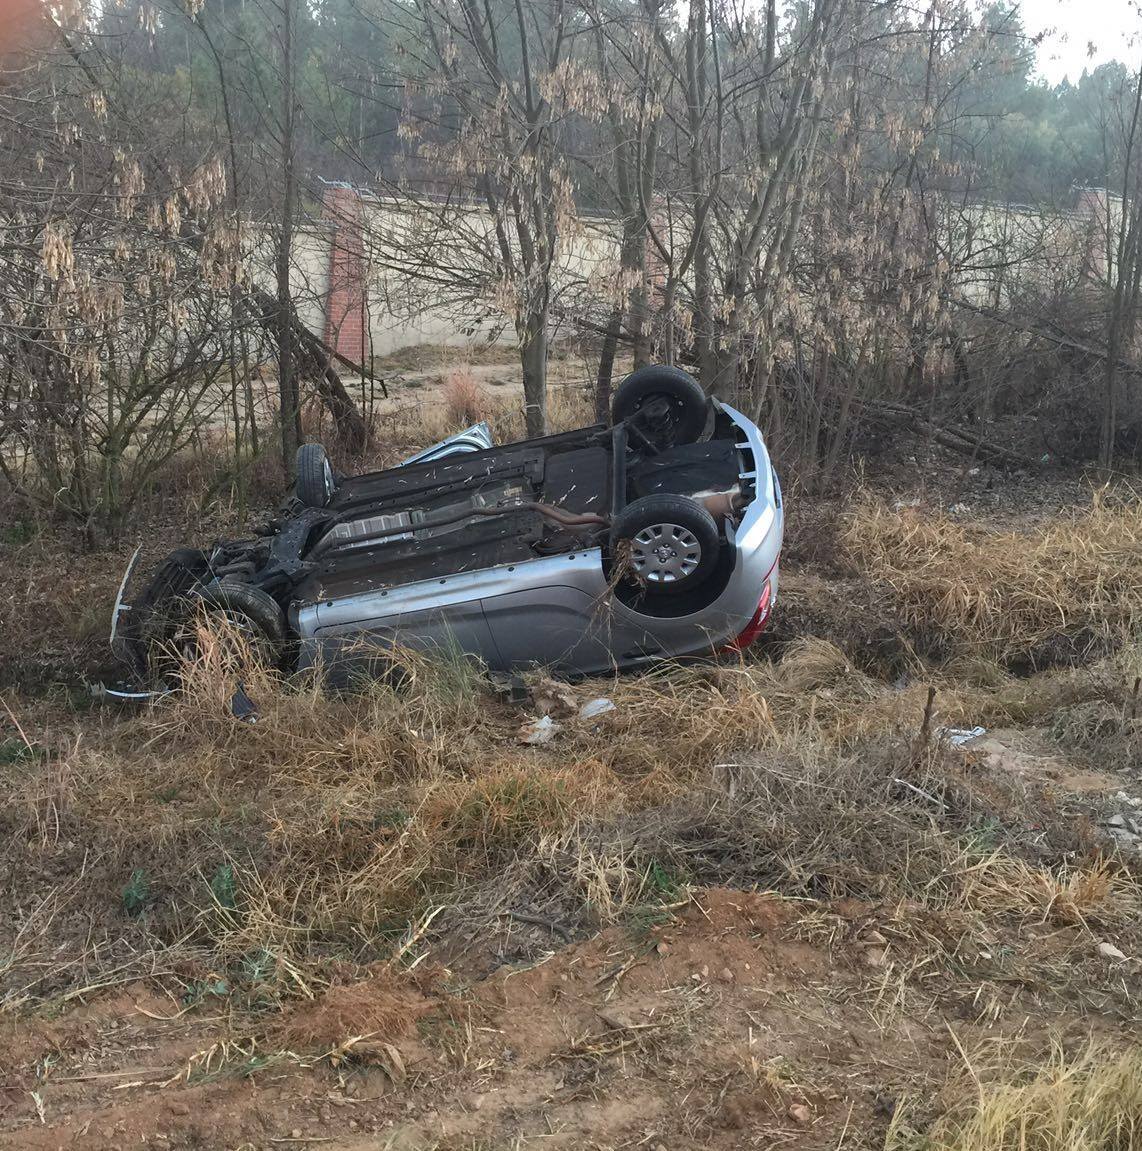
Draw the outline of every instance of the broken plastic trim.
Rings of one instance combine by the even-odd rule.
[[[135,548],[118,588],[113,608],[109,640],[110,646],[114,649],[116,644],[119,620],[122,613],[131,610],[129,605],[122,602],[130,578],[142,549],[142,543]]]
[[[167,688],[151,690],[132,690],[109,687],[101,683],[91,684],[92,695],[96,697],[108,697],[125,701],[140,702],[164,697],[172,693],[172,689]]]

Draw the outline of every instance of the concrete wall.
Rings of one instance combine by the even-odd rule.
[[[416,345],[461,346],[491,342],[515,345],[511,292],[507,284],[486,286],[488,270],[496,265],[498,246],[491,214],[479,206],[426,203],[412,208],[407,202],[360,196],[349,188],[329,188],[321,218],[302,227],[297,234],[291,284],[302,321],[352,361],[360,360],[363,334],[366,356],[382,357]],[[955,291],[979,306],[1002,306],[1019,286],[1103,281],[1107,274],[1107,239],[1121,213],[1121,203],[1103,193],[1084,193],[1075,211],[1055,214],[1005,204],[976,204],[947,210],[941,223],[946,246],[960,270]],[[617,222],[604,217],[581,220],[574,234],[564,240],[553,268],[555,315],[601,314],[620,291]],[[273,288],[273,262],[267,234],[255,240],[251,262],[254,277]]]

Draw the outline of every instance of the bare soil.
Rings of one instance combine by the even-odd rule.
[[[713,1148],[879,1146],[897,1107],[928,1115],[959,1051],[1004,1037],[1027,1046],[1104,1032],[1126,1036],[1131,1019],[1091,1009],[1106,971],[1098,971],[1071,1008],[1044,1004],[1036,987],[997,979],[975,941],[962,941],[971,980],[957,979],[924,956],[907,924],[908,909],[846,903],[815,907],[812,914],[773,895],[716,889],[696,892],[657,924],[606,930],[595,938],[466,984],[461,973],[431,970],[339,988],[272,1021],[270,1034],[324,1040],[302,1053],[235,1035],[234,1021],[206,1006],[188,1013],[144,983],[129,986],[49,1020],[10,1021],[3,1039],[4,1101],[0,1146],[33,1150],[77,1146],[103,1151],[140,1146],[252,1149],[306,1144],[333,1148],[620,1147]],[[1023,933],[987,946],[1046,947],[1088,963],[1095,944],[1078,931],[1050,932],[1029,924]],[[343,1016],[347,996],[356,1006],[356,1019]]]

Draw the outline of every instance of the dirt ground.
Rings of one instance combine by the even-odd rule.
[[[962,940],[960,960],[976,991],[918,953],[912,933],[900,930],[908,909],[846,903],[803,910],[772,895],[701,889],[655,924],[615,929],[473,982],[427,964],[395,983],[391,976],[350,984],[300,1006],[276,1024],[277,1037],[333,1040],[324,1059],[233,1037],[225,1014],[185,1011],[144,983],[130,985],[45,1021],[8,1023],[4,1044],[4,1147],[38,1149],[76,1146],[110,1151],[140,1146],[246,1149],[314,1145],[347,1151],[381,1148],[634,1147],[697,1148],[879,1146],[898,1107],[922,1120],[960,1051],[1006,1036],[1027,1047],[1105,1030],[1125,1036],[1137,1020],[1127,1011],[1058,1006],[1042,988],[1001,977],[981,941]],[[1057,932],[1032,924],[1004,945],[1050,950],[1088,964],[1096,945],[1079,931]],[[1120,978],[1105,962],[1090,984],[1092,1000],[1101,977]]]
[[[1071,1051],[1093,1040],[1118,1051],[1136,1042],[1142,1015],[1142,932],[1134,893],[1142,847],[1142,761],[1121,733],[1136,722],[1127,682],[1112,705],[1092,691],[1053,707],[1046,678],[1021,723],[1007,722],[940,752],[956,781],[1003,806],[1004,829],[1029,859],[1051,859],[1050,881],[1034,870],[970,897],[837,898],[825,889],[770,890],[735,858],[739,888],[663,883],[659,896],[598,931],[522,908],[489,922],[441,917],[448,927],[417,934],[392,962],[360,964],[334,956],[320,987],[297,969],[290,994],[253,1007],[233,994],[223,972],[188,971],[158,951],[144,976],[137,957],[121,971],[92,953],[90,978],[64,950],[38,957],[39,971],[67,970],[52,992],[0,1011],[0,1148],[120,1151],[138,1147],[254,1151],[310,1146],[337,1151],[568,1147],[662,1151],[789,1147],[806,1149],[921,1146],[923,1133],[995,1050],[1035,1060],[1056,1045]],[[845,667],[805,686],[821,709],[860,709],[916,680],[916,661],[900,657],[900,625],[877,611],[837,551],[837,502],[789,498],[790,530],[779,608],[764,659],[807,639],[827,640]],[[36,686],[23,713],[6,703],[5,736],[19,713],[53,723],[84,723],[74,667],[92,665],[106,607],[129,546],[90,557],[45,534],[13,547],[16,576],[4,596],[3,688]],[[1091,498],[1083,476],[1007,477],[945,457],[921,467],[906,454],[876,463],[870,482],[887,506],[931,507],[943,515],[1032,528]],[[946,882],[966,893],[994,861],[991,824],[982,821]],[[918,775],[888,780],[937,823],[952,801]],[[394,388],[393,406],[444,403],[446,381],[430,378]],[[158,512],[147,528],[149,554],[172,544],[185,526]],[[22,914],[42,893],[18,889],[14,869],[3,898]],[[99,940],[102,924],[76,921],[69,938]],[[226,509],[194,524],[197,534],[226,527]],[[691,847],[718,838],[694,816]],[[15,756],[1,770],[25,773],[33,789],[33,768]],[[83,843],[64,843],[67,858],[87,867]],[[827,773],[788,786],[829,788]],[[964,683],[980,675],[961,660],[955,673]],[[498,366],[483,365],[476,374],[490,388]],[[739,764],[718,762],[709,771],[731,777]]]

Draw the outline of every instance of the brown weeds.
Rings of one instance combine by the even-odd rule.
[[[949,1111],[922,1133],[910,1128],[908,1107],[899,1108],[885,1143],[888,1151],[901,1151],[922,1146],[945,1151],[1125,1151],[1142,1143],[1142,1049],[1134,1046],[1122,1052],[1092,1045],[1074,1055],[1056,1047],[1042,1063],[1012,1067],[1010,1056],[997,1068],[994,1059],[964,1057],[967,1073],[945,1093],[955,1101]]]
[[[484,419],[486,415],[486,401],[470,369],[466,368],[454,368],[447,374],[443,388],[445,409],[449,422],[459,427],[472,424]]]
[[[1120,928],[1139,913],[1138,886],[1122,869],[1090,860],[1082,836],[1061,831],[1052,856],[1026,834],[1029,800],[950,755],[937,739],[940,726],[1043,723],[1059,710],[1103,702],[1128,718],[1138,655],[1130,646],[1098,664],[1018,679],[999,665],[1019,649],[1034,649],[1053,628],[1113,631],[1130,625],[1135,594],[1115,572],[1095,582],[1087,567],[1118,541],[1130,572],[1126,509],[1096,508],[1070,531],[1087,542],[1063,547],[1059,573],[1052,566],[1054,527],[1019,554],[1009,537],[865,509],[862,542],[849,541],[920,626],[938,628],[959,655],[939,671],[914,661],[909,677],[889,685],[863,671],[832,641],[804,636],[787,645],[781,658],[672,667],[566,687],[577,703],[607,695],[616,707],[592,721],[568,714],[553,744],[523,747],[515,737],[524,714],[497,701],[479,669],[464,658],[393,652],[380,679],[334,695],[314,677],[289,680],[248,660],[216,624],[196,623],[194,654],[171,696],[134,716],[50,731],[20,719],[40,756],[21,773],[0,775],[5,858],[44,908],[42,889],[58,869],[82,868],[84,883],[68,892],[68,907],[110,923],[137,955],[174,952],[210,969],[265,967],[289,994],[306,985],[308,967],[333,952],[366,963],[390,955],[442,906],[549,910],[559,922],[595,923],[674,897],[690,882],[769,886],[802,898],[913,899],[933,913],[999,917],[1076,929]],[[63,914],[29,923],[7,986],[47,987],[32,969],[28,938],[46,947]],[[229,705],[239,678],[259,711],[255,724],[238,722]],[[1061,601],[1067,579],[1078,589],[1071,608]],[[969,552],[983,557],[952,579]]]
[[[982,656],[1007,664],[1045,665],[1054,662],[1079,662],[1085,654],[1114,647],[1132,634],[1142,616],[1142,501],[1095,498],[1090,510],[1060,516],[1035,532],[999,531],[977,523],[962,522],[928,510],[892,510],[871,500],[857,503],[841,531],[844,547],[863,573],[889,592],[904,625],[931,650],[944,655]]]

